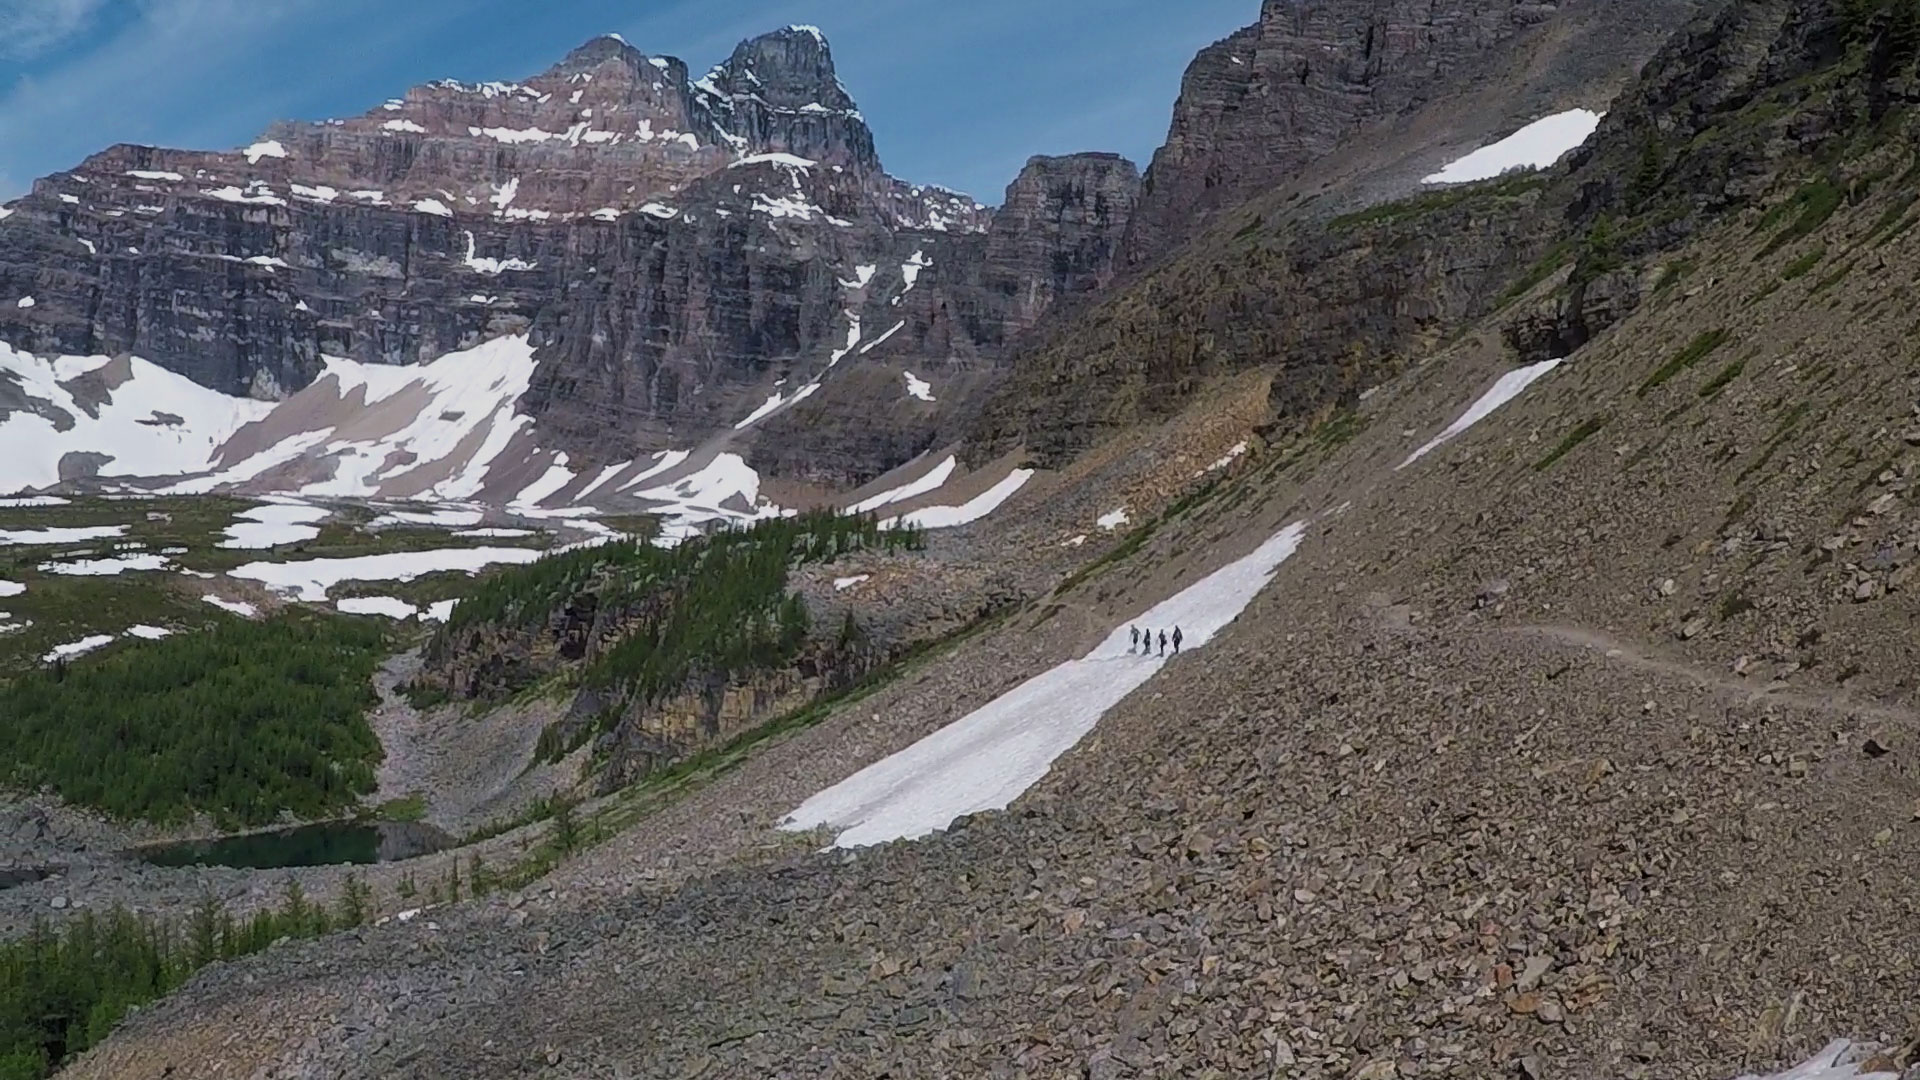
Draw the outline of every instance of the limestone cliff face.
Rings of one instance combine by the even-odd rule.
[[[1117,155],[1088,154],[1062,158],[1035,157],[1007,190],[1005,199],[989,230],[987,247],[988,287],[1010,300],[1009,326],[1017,331],[1029,328],[1062,298],[1087,293],[1105,285],[1111,279],[1116,252],[1141,194],[1141,180],[1137,167]]]
[[[765,423],[748,461],[763,472],[835,487],[859,486],[894,465],[963,436],[966,420],[1005,375],[1005,357],[1047,313],[1079,307],[1112,279],[1115,253],[1140,191],[1137,166],[1115,155],[1091,153],[1059,157],[1034,157],[1011,185],[984,234],[916,236],[907,261],[919,260],[915,289],[890,295],[871,286],[851,296],[865,341],[886,338],[869,354],[864,343],[855,351],[870,361],[827,380],[818,394]],[[907,393],[904,372],[931,383],[933,402]]]
[[[1123,269],[1144,269],[1202,231],[1221,213],[1294,178],[1358,133],[1454,94],[1532,66],[1541,81],[1622,81],[1701,4],[1680,0],[1265,0],[1258,22],[1203,51],[1187,70],[1168,137],[1147,171],[1144,193],[1120,258]],[[1579,48],[1556,47],[1577,40]]]
[[[531,333],[539,372],[523,407],[538,418],[542,443],[588,464],[689,445],[732,429],[770,397],[815,381],[843,401],[873,389],[872,412],[898,413],[898,429],[821,465],[774,448],[766,457],[775,470],[857,481],[899,465],[998,360],[1007,342],[1056,300],[1102,281],[1131,201],[1132,165],[1090,157],[1085,184],[1063,158],[995,230],[996,212],[957,192],[909,183],[883,172],[872,134],[837,74],[826,38],[813,28],[791,27],[742,43],[727,60],[697,79],[679,58],[650,56],[613,37],[597,39],[523,83],[429,83],[355,118],[277,125],[244,151],[214,153],[119,145],[44,180],[0,215],[0,340],[38,352],[135,354],[224,392],[276,398],[311,383],[329,355],[387,364],[418,363],[505,333]],[[956,389],[931,403],[908,397],[902,371]]]

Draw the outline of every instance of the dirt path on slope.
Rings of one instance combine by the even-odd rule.
[[[1862,700],[1837,688],[1830,690],[1788,689],[1786,683],[1777,680],[1760,684],[1726,673],[1705,669],[1700,665],[1661,654],[1647,645],[1625,641],[1592,629],[1568,625],[1542,624],[1495,628],[1494,633],[1546,639],[1602,653],[1604,657],[1630,667],[1688,679],[1705,688],[1739,698],[1744,702],[1774,702],[1793,708],[1865,720],[1909,724],[1920,723],[1920,710]]]

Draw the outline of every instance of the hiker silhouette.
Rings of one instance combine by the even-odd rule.
[[[1166,655],[1168,640],[1167,632],[1164,629],[1159,632],[1159,655],[1163,657]]]
[[[1173,650],[1176,655],[1180,652],[1183,636],[1182,632],[1177,625],[1174,629],[1172,637]]]
[[[1140,640],[1140,632],[1139,627],[1135,626],[1130,628],[1131,632],[1131,641],[1129,653],[1138,651]]]

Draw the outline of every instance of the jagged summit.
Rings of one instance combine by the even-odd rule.
[[[767,150],[787,152],[828,164],[878,172],[881,166],[871,133],[851,96],[837,76],[829,43],[818,27],[790,26],[741,42],[730,57],[693,85],[694,93],[731,133]]]
[[[618,34],[605,34],[590,40],[571,51],[560,63],[553,68],[550,74],[571,74],[592,69],[611,60],[624,60],[637,69],[646,59],[645,55]]]

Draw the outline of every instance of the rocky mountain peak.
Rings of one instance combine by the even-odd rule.
[[[720,67],[734,90],[749,90],[774,107],[798,109],[814,103],[831,110],[853,110],[854,102],[837,77],[829,43],[818,28],[790,26],[741,42],[727,62]]]
[[[636,70],[646,61],[647,57],[617,34],[606,34],[591,40],[571,51],[549,74],[568,75],[591,71],[610,62],[619,61]]]
[[[872,134],[851,96],[837,78],[829,43],[823,33],[814,27],[790,26],[739,43],[731,57],[693,85],[695,91],[723,128],[752,146],[768,151],[790,153],[827,164],[875,172],[881,169]]]

